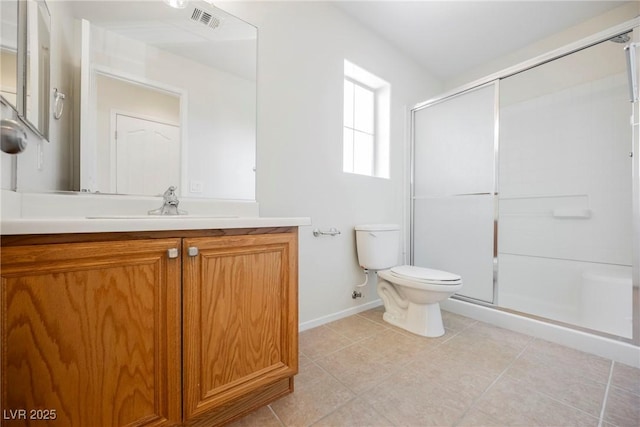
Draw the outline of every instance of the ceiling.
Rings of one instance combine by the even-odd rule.
[[[257,29],[253,26],[203,0],[190,0],[185,9],[173,9],[160,0],[117,1],[111,0],[68,0],[68,9],[72,17],[79,19],[85,19],[97,26],[125,37],[139,41],[157,48],[251,80],[255,80],[256,69]],[[203,23],[201,19],[193,19],[195,8],[214,18]]]
[[[470,1],[446,0],[390,1],[336,1],[334,4],[356,20],[389,41],[432,73],[437,78],[444,80],[456,77],[466,70],[500,57],[539,40],[630,2],[626,1],[562,0],[546,1]]]

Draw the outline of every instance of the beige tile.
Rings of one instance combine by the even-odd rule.
[[[539,339],[534,339],[523,354],[523,357],[530,361],[534,361],[553,370],[569,372],[605,384],[608,382],[611,366],[611,361],[597,356],[547,341]]]
[[[358,315],[372,321],[385,326],[389,324],[383,320],[384,306],[380,306],[373,309],[359,313]]]
[[[434,386],[412,375],[406,375],[398,376],[394,375],[360,396],[364,401],[381,413],[395,425],[402,426],[440,426],[453,425],[456,420],[462,417],[465,411],[447,406],[447,402],[456,405],[460,398],[447,391]]]
[[[370,388],[381,381],[392,373],[400,368],[392,361],[382,355],[372,351],[358,344],[355,344],[346,348],[333,353],[323,358],[317,359],[316,363],[332,375],[356,394],[360,393]]]
[[[360,399],[355,399],[349,402],[328,416],[313,424],[313,427],[389,427],[394,425],[390,421],[365,402]]]
[[[492,379],[472,374],[462,374],[458,372],[440,368],[437,358],[433,357],[435,351],[423,355],[423,359],[413,361],[375,386],[371,389],[360,395],[362,399],[379,410],[396,425],[451,425],[464,414],[483,393],[492,382]]]
[[[446,335],[435,339],[421,337],[387,324],[382,320],[383,306],[300,334],[300,372],[296,379],[296,391],[271,404],[274,414],[266,412],[241,420],[245,425],[258,425],[329,426],[463,426],[597,426],[612,361],[443,311]],[[639,369],[615,363],[602,427],[640,425]]]
[[[479,345],[486,343],[491,343],[510,350],[521,351],[533,340],[530,336],[502,328],[481,322],[477,322],[466,328],[451,339],[464,340],[470,344]]]
[[[332,376],[315,363],[312,360],[299,368],[299,373],[295,377],[295,390],[301,390],[310,387],[319,382],[326,379]]]
[[[299,333],[299,350],[306,356],[313,360],[345,347],[351,345],[352,341],[340,334],[325,326],[322,326]]]
[[[299,356],[299,368],[301,368],[306,365],[312,363],[313,363],[311,359],[302,353],[300,351]]]
[[[457,314],[442,310],[441,313],[444,326],[448,331],[461,331],[474,324],[478,321]]]
[[[271,407],[277,416],[285,426],[307,426],[330,414],[339,407],[356,396],[331,376],[325,376],[320,379],[303,387],[297,387],[293,393],[282,398],[272,403]]]
[[[439,338],[428,338],[408,333],[403,333],[396,330],[396,328],[389,328],[389,329],[358,342],[358,344],[386,358],[397,366],[401,366],[412,361],[416,357],[421,356],[424,352],[431,351],[441,345],[443,341]]]
[[[265,406],[228,425],[228,427],[282,427],[282,425],[278,419],[268,406]]]
[[[586,412],[596,417],[600,416],[602,405],[606,390],[606,384],[595,381],[583,375],[581,371],[550,363],[542,363],[539,358],[533,357],[526,352],[509,367],[505,375],[527,385],[531,389]]]
[[[466,337],[456,336],[435,350],[434,354],[438,359],[446,361],[446,366],[450,369],[463,372],[473,372],[494,379],[508,368],[522,351],[493,340],[487,339],[467,339]]]
[[[434,387],[438,385],[442,388],[460,397],[460,402],[465,408],[494,382],[496,376],[486,375],[486,370],[475,365],[475,358],[457,354],[451,355],[439,349],[432,352],[424,354],[422,358],[414,361],[402,368],[403,373],[410,375]]]
[[[598,425],[598,418],[539,393],[525,384],[504,376],[494,385],[475,403],[475,407],[504,425],[513,426],[574,426],[585,427]]]
[[[611,385],[616,387],[635,394],[640,395],[640,369],[616,362],[614,365]]]
[[[381,324],[360,316],[351,316],[330,323],[326,325],[328,328],[340,334],[353,341],[357,341],[370,336],[387,329],[387,326]]]
[[[504,424],[500,422],[493,417],[479,410],[474,407],[469,410],[464,416],[461,420],[456,423],[456,427],[504,427]]]
[[[636,427],[640,425],[640,395],[635,394],[615,387],[610,387],[605,408],[604,421],[619,427]]]

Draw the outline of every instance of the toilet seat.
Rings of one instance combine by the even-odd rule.
[[[420,267],[407,265],[393,267],[389,270],[388,270],[391,275],[397,278],[416,283],[431,285],[441,285],[443,286],[458,285],[462,283],[461,277],[458,275],[444,271]]]

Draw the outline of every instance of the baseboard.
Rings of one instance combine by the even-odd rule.
[[[382,305],[382,301],[379,299],[374,301],[373,301],[354,307],[315,319],[309,321],[303,322],[299,324],[299,332],[314,328],[358,313],[369,310]]]
[[[504,328],[563,345],[632,366],[640,368],[640,347],[624,342],[583,332],[569,328],[548,323],[538,320],[455,299],[449,299],[441,303],[442,309]]]

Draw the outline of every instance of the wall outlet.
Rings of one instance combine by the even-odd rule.
[[[190,192],[193,193],[202,193],[203,191],[203,182],[201,181],[191,180],[190,183]]]

